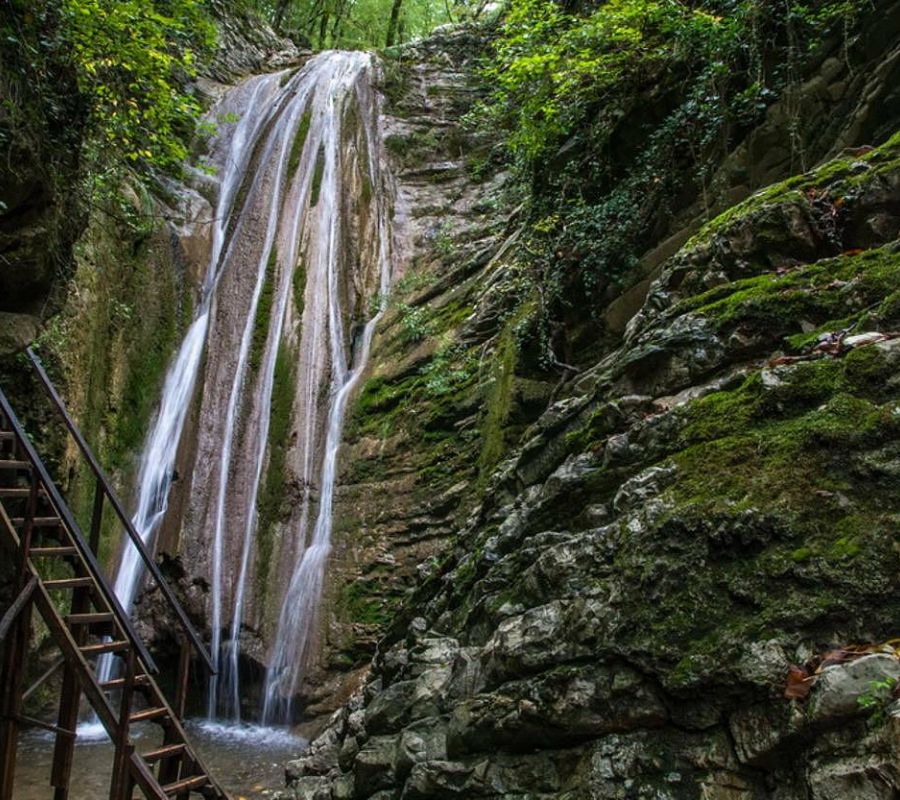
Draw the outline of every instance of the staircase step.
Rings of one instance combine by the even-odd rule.
[[[90,577],[77,577],[64,579],[46,580],[42,582],[46,589],[64,589],[88,587],[94,586],[94,580]]]
[[[67,615],[66,620],[69,625],[86,625],[109,622],[111,622],[116,618],[112,612],[92,612],[88,613],[76,613]]]
[[[132,723],[148,720],[157,719],[164,717],[168,717],[168,709],[164,707],[154,707],[135,712],[129,717],[129,722]]]
[[[61,527],[62,523],[59,517],[54,516],[50,517],[35,517],[31,520],[34,527],[38,528]],[[25,523],[25,518],[21,517],[12,517],[11,521],[14,527],[23,527]]]
[[[125,678],[116,678],[108,681],[100,682],[99,685],[102,691],[112,691],[120,689],[125,686]],[[134,676],[134,683],[135,687],[140,687],[149,686],[149,676],[144,674]]]
[[[11,431],[0,431],[0,442],[5,441],[15,441],[15,434]]]
[[[39,557],[56,556],[60,557],[77,556],[79,552],[77,548],[73,546],[61,546],[57,547],[32,547],[29,551],[29,555],[33,557]]]
[[[161,747],[157,749],[141,754],[141,758],[148,763],[152,763],[181,755],[186,751],[186,743],[178,743]]]
[[[67,624],[70,629],[81,628],[87,628],[87,630],[95,635],[110,636],[114,635],[116,631],[114,623],[116,617],[110,612],[92,612],[88,613],[76,613],[67,615],[65,619]]]
[[[13,499],[18,498],[26,498],[31,494],[31,489],[27,487],[0,487],[0,499],[5,498]]]
[[[0,470],[30,470],[31,466],[30,462],[26,461],[12,460],[0,460]]]
[[[114,652],[119,652],[130,649],[131,644],[126,640],[115,640],[113,641],[87,645],[80,648],[81,652],[87,657],[99,654]]]
[[[175,796],[182,792],[201,787],[207,785],[209,781],[208,776],[204,774],[200,774],[192,777],[182,779],[174,783],[168,784],[162,787],[165,794],[171,797]]]

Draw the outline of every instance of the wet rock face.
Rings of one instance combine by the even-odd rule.
[[[86,219],[86,209],[80,193],[72,190],[79,177],[79,152],[84,121],[83,110],[78,108],[75,80],[68,66],[57,65],[52,78],[42,89],[46,97],[32,93],[33,87],[21,85],[21,75],[28,71],[16,62],[18,48],[10,47],[0,59],[0,73],[7,91],[16,96],[16,102],[0,112],[0,135],[4,156],[0,165],[0,312],[0,356],[17,351],[33,340],[41,323],[60,308],[65,298],[65,286],[72,269],[71,249]]]
[[[712,223],[665,262],[639,314],[630,322],[619,349],[603,359],[542,415],[494,473],[483,501],[459,528],[453,553],[428,573],[398,614],[360,691],[333,716],[324,734],[289,769],[288,798],[601,798],[881,800],[900,793],[900,712],[892,701],[900,666],[892,647],[821,669],[804,700],[783,697],[789,668],[836,646],[887,641],[898,634],[897,472],[900,461],[900,307],[895,300],[900,254],[894,225],[900,198],[900,137],[861,157],[853,156],[764,191]]]
[[[282,69],[297,64],[299,60],[310,55],[310,50],[298,47],[292,41],[278,35],[267,25],[262,24],[260,19],[223,0],[212,0],[209,5],[216,21],[218,32],[218,42],[217,51],[212,62],[203,68],[207,76],[219,81],[231,82],[251,74]]]
[[[394,178],[394,278],[389,307],[373,341],[367,373],[348,412],[340,458],[341,473],[334,506],[334,545],[328,565],[317,659],[307,671],[301,704],[305,732],[315,733],[358,686],[367,671],[378,638],[404,594],[419,578],[421,569],[445,550],[453,530],[475,499],[467,490],[477,456],[471,429],[467,441],[461,436],[482,401],[472,380],[459,393],[440,387],[429,407],[407,413],[394,404],[418,392],[409,385],[425,381],[422,372],[469,315],[491,257],[504,244],[506,215],[489,202],[506,178],[499,176],[473,177],[468,161],[480,146],[458,123],[478,95],[471,78],[483,39],[470,31],[455,31],[401,49],[398,55],[383,58],[380,86],[385,154]]]

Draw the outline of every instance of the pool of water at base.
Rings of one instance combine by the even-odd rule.
[[[254,725],[188,720],[185,724],[189,738],[209,771],[234,800],[263,800],[284,786],[284,762],[298,756],[306,746],[307,741],[285,729]],[[70,800],[104,800],[108,797],[113,751],[112,744],[99,725],[84,724],[79,727],[70,787]],[[49,782],[53,756],[54,735],[43,731],[29,730],[21,734],[16,771],[15,800],[49,800],[54,794]],[[138,752],[152,749],[161,743],[160,729],[152,723],[133,727]]]

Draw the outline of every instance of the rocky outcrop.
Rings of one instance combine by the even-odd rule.
[[[215,56],[203,68],[204,74],[219,82],[230,83],[249,75],[266,71],[272,71],[296,65],[300,59],[308,56],[310,51],[279,35],[259,16],[238,5],[220,0],[212,0],[209,5],[216,22],[217,32],[217,44]]]
[[[395,272],[389,307],[373,342],[366,382],[348,416],[340,459],[341,476],[335,502],[334,547],[327,573],[318,659],[305,676],[302,729],[309,734],[321,730],[329,715],[352,694],[364,677],[378,637],[406,592],[419,580],[419,566],[445,550],[454,529],[473,499],[465,493],[466,481],[477,477],[478,444],[471,428],[482,390],[474,370],[459,363],[458,327],[470,314],[492,257],[507,238],[506,217],[495,204],[506,178],[502,175],[480,177],[473,172],[473,161],[487,149],[459,124],[476,95],[472,73],[484,39],[477,31],[452,31],[403,48],[383,62],[384,142],[395,178]],[[372,503],[373,496],[390,500]]]
[[[479,96],[473,71],[490,31],[453,28],[393,53],[385,62],[386,142],[398,176],[397,214],[402,266],[392,294],[392,305],[374,341],[371,372],[348,421],[336,515],[336,544],[329,568],[320,659],[307,676],[305,731],[314,731],[362,678],[376,641],[408,592],[440,558],[486,485],[493,467],[564,388],[574,370],[558,362],[549,368],[534,366],[547,355],[518,351],[528,317],[512,318],[512,309],[527,278],[514,258],[520,234],[518,201],[506,175],[493,163],[494,141],[481,139],[460,123]],[[882,139],[898,117],[892,77],[897,67],[891,32],[900,24],[897,5],[887,2],[867,19],[847,47],[837,40],[825,42],[802,76],[768,112],[763,122],[719,164],[706,199],[723,211],[752,192],[844,146]],[[573,303],[563,327],[540,335],[566,340],[562,358],[584,368],[614,351],[665,264],[699,228],[711,209],[687,192],[659,218],[628,289],[609,287],[605,312],[594,315],[586,303]],[[534,444],[535,466],[525,469],[524,481],[555,455]],[[618,141],[636,126],[626,115],[610,140]],[[799,112],[806,122],[798,132],[795,124]]]
[[[372,673],[303,757],[289,766],[290,798],[762,798],[888,798],[900,791],[900,715],[891,701],[898,673],[896,582],[900,568],[895,542],[900,400],[900,310],[895,293],[900,266],[900,137],[866,153],[851,153],[757,194],[711,223],[666,261],[618,348],[572,382],[522,436],[523,443],[492,472],[483,500],[458,530],[452,552],[428,570],[379,645]],[[869,656],[820,669],[805,700],[783,697],[791,665],[804,665],[824,649],[873,642]]]
[[[72,190],[80,176],[80,147],[86,120],[85,110],[79,104],[75,72],[63,53],[54,52],[37,56],[28,51],[17,38],[12,36],[0,55],[0,90],[4,96],[0,117],[0,238],[0,357],[17,351],[33,340],[41,324],[61,307],[65,297],[65,284],[72,271],[71,249],[83,226],[88,212],[82,197]],[[41,33],[48,39],[55,35],[58,21],[51,15],[40,23],[31,15],[9,9],[9,31],[15,28],[23,41],[37,37],[41,23],[45,26]],[[38,82],[31,74],[34,58],[46,58],[45,73]]]

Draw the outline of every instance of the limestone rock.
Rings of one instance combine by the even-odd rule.
[[[873,692],[873,684],[883,681],[888,681],[896,684],[900,679],[900,660],[891,655],[875,653],[843,664],[827,667],[819,674],[809,700],[809,718],[814,721],[832,721],[862,713],[863,709],[859,702],[860,698]]]

